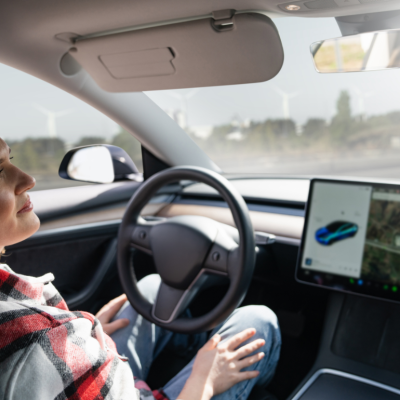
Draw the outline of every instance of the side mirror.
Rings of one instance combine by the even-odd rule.
[[[108,145],[92,145],[88,146],[80,147],[71,150],[65,155],[60,165],[59,172],[59,176],[64,179],[89,182],[94,183],[111,183],[115,181],[129,180],[142,181],[143,178],[134,163],[126,152],[122,149],[116,146]]]

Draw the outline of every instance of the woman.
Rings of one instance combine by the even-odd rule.
[[[213,331],[208,342],[205,333],[194,335],[174,334],[145,320],[133,310],[123,295],[112,301],[100,310],[96,317],[86,312],[71,312],[51,282],[54,278],[52,274],[37,278],[16,275],[8,266],[0,264],[0,372],[0,398],[13,399],[132,399],[209,400],[246,399],[255,384],[265,386],[273,376],[279,356],[280,346],[280,333],[276,318],[272,311],[262,306],[251,306],[238,309],[220,326]],[[35,180],[12,164],[11,150],[0,137],[0,252],[8,245],[23,241],[38,230],[41,223],[35,214],[27,192],[35,186]],[[152,361],[166,345],[179,352],[198,350],[196,357],[174,378],[161,390],[152,392],[144,382]],[[150,275],[139,282],[140,290],[150,300],[154,300],[160,281],[158,275]],[[133,384],[132,371],[136,379]]]

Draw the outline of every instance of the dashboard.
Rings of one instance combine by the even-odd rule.
[[[113,183],[115,184],[94,185],[36,192],[32,192],[31,197],[35,205],[35,210],[42,222],[40,232],[68,227],[110,221],[117,221],[122,218],[127,203],[137,187],[138,183]],[[305,206],[309,189],[309,179],[246,178],[229,179],[232,184],[246,200],[255,230],[276,235],[279,241],[299,246],[303,227]],[[196,183],[173,189],[155,197],[143,210],[142,215],[154,215],[167,218],[178,215],[200,215],[214,219],[219,222],[234,226],[233,218],[227,205],[213,189],[205,185]]]
[[[255,230],[276,235],[278,244],[289,245],[282,254],[293,253],[294,260],[289,262],[279,262],[279,275],[294,278],[301,283],[341,291],[400,301],[400,253],[400,185],[345,180],[254,178],[232,178],[231,182],[246,200]],[[58,218],[42,218],[41,232],[62,228],[110,221],[118,224],[123,215],[126,204],[135,188],[127,190],[129,185],[114,184],[68,189],[68,202],[74,201],[73,207],[63,204],[71,212],[65,213],[54,211]],[[208,217],[225,224],[235,226],[229,209],[217,193],[205,185],[191,183],[156,196],[144,209],[143,215],[154,215],[167,218],[179,215],[199,215]],[[35,203],[48,212],[46,201],[49,197],[45,192],[32,193]],[[103,206],[91,207],[92,190],[96,192],[96,201],[103,196],[107,200]],[[54,195],[66,197],[63,189],[51,192],[54,205]],[[296,252],[300,250],[296,269]],[[82,195],[88,198],[80,199]],[[275,246],[272,252],[277,251]]]

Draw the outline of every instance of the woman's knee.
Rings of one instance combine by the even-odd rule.
[[[249,306],[241,307],[235,311],[235,317],[238,318],[243,329],[249,328],[253,328],[257,331],[254,338],[263,338],[267,342],[271,340],[275,342],[280,342],[281,339],[279,325],[277,318],[274,312],[266,306],[260,305],[251,305]]]

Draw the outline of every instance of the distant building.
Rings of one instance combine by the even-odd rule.
[[[245,137],[245,135],[239,130],[234,130],[226,135],[226,139],[228,140],[237,141],[242,141]]]
[[[213,129],[214,127],[211,125],[206,125],[202,126],[192,126],[189,128],[188,129],[191,134],[197,138],[206,140],[206,139],[212,135]]]

